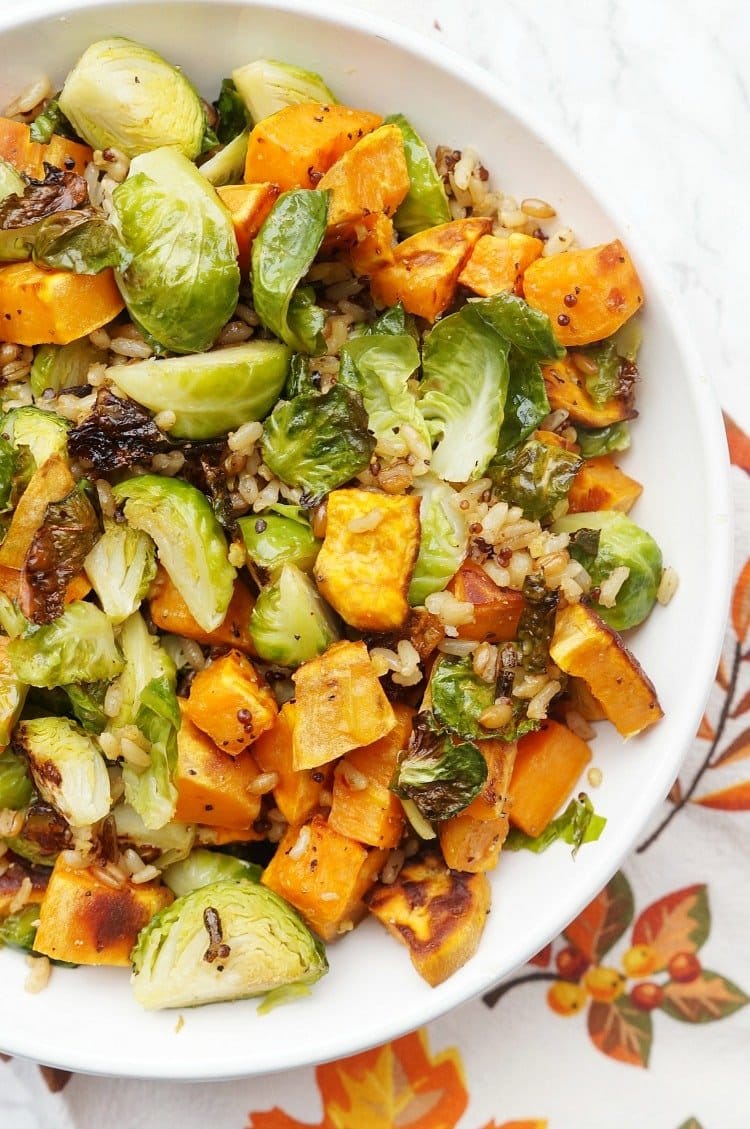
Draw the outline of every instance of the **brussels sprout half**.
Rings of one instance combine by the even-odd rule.
[[[394,114],[384,120],[397,125],[402,135],[404,150],[410,183],[409,193],[394,214],[394,226],[404,236],[410,236],[431,227],[448,222],[452,219],[443,181],[438,173],[427,146],[408,120],[402,114]]]
[[[0,157],[0,203],[8,197],[12,195],[22,195],[26,186],[25,182],[15,168],[8,162]]]
[[[92,345],[87,336],[63,346],[43,345],[37,349],[32,365],[30,378],[32,391],[35,398],[40,398],[47,388],[56,393],[66,388],[85,384],[88,371],[91,366],[105,359],[106,353]]]
[[[419,366],[420,358],[416,341],[408,334],[386,334],[366,334],[348,341],[342,348],[339,382],[361,395],[368,414],[369,428],[378,440],[378,450],[387,455],[402,457],[409,455],[414,439],[419,439],[428,455],[431,445],[429,432],[408,385],[408,380]],[[407,428],[413,435],[404,434]]]
[[[244,130],[209,159],[199,166],[200,173],[215,187],[242,183],[249,135],[249,131]]]
[[[23,909],[0,920],[0,947],[6,945],[11,948],[29,952],[33,949],[39,915],[39,906],[35,904],[30,904]]]
[[[286,985],[315,983],[328,969],[322,942],[309,931],[293,908],[270,889],[242,878],[211,883],[177,899],[172,905],[161,911],[142,929],[132,953],[134,994],[138,1002],[147,1009],[184,1007],[259,996]]]
[[[0,809],[21,810],[29,803],[34,793],[34,787],[25,760],[9,749],[5,749],[0,755]]]
[[[11,640],[8,646],[8,654],[13,670],[20,681],[30,686],[47,687],[65,686],[71,683],[105,681],[114,678],[123,669],[123,660],[115,641],[112,625],[104,613],[92,603],[77,601],[67,606],[62,614],[54,622]]]
[[[321,654],[340,637],[333,614],[324,602],[310,579],[293,564],[286,563],[277,580],[261,590],[250,618],[250,634],[258,656],[266,661],[289,667],[295,667]]]
[[[84,568],[105,613],[114,625],[120,624],[139,608],[156,574],[155,546],[150,537],[141,531],[115,522],[106,522],[104,533],[85,558]]]
[[[256,882],[260,881],[262,870],[258,865],[220,852],[203,848],[196,848],[183,860],[173,863],[163,871],[162,879],[178,898],[195,890],[219,881],[237,879],[244,879]]]
[[[636,626],[646,618],[654,606],[663,568],[662,553],[653,537],[620,511],[597,511],[566,516],[554,524],[553,531],[573,533],[587,528],[599,532],[598,546],[595,556],[588,552],[585,544],[578,542],[571,544],[570,553],[589,573],[595,586],[601,586],[616,567],[628,567],[629,574],[620,588],[612,607],[596,602],[596,612],[611,628],[620,631]]]
[[[267,571],[273,581],[285,565],[292,564],[304,571],[310,570],[314,564],[322,543],[314,535],[310,524],[302,508],[278,502],[261,513],[239,519],[237,523],[242,534],[250,561],[257,567]]]
[[[141,853],[144,849],[157,852],[156,863],[160,869],[166,868],[188,856],[195,840],[195,826],[174,820],[159,828],[148,828],[134,808],[126,803],[119,803],[112,812],[117,832],[118,840],[122,845],[131,845]]]
[[[206,179],[187,158],[174,148],[161,148],[133,160],[128,178],[113,191],[114,219],[125,248],[133,256],[129,268],[117,273],[118,284],[131,316],[165,349],[179,354],[207,350],[235,309],[238,300],[240,275],[237,263],[237,244],[231,216]]]
[[[16,729],[16,741],[26,754],[35,785],[40,795],[60,812],[73,828],[88,826],[104,818],[109,812],[111,803],[110,782],[104,759],[95,741],[69,719],[62,717],[44,717],[21,722]]]
[[[147,360],[108,369],[106,375],[132,399],[156,413],[168,409],[174,412],[176,419],[169,432],[175,437],[202,440],[221,436],[245,422],[262,420],[276,402],[286,379],[291,357],[290,349],[278,342],[253,341],[213,352],[156,360]]]
[[[262,58],[235,69],[232,73],[232,79],[253,121],[258,122],[288,106],[303,103],[313,103],[333,104],[337,101],[320,76],[314,72],[278,60]]]
[[[466,520],[458,505],[458,494],[449,485],[432,475],[425,475],[415,480],[414,493],[421,497],[420,510],[420,521],[421,533],[419,551],[408,593],[409,603],[413,606],[422,605],[431,593],[444,590],[461,565],[467,552],[468,538],[468,528]]]
[[[2,435],[11,441],[16,448],[24,446],[30,450],[37,467],[41,467],[51,455],[56,454],[66,457],[68,421],[55,413],[30,406],[26,406],[12,410],[6,415],[2,424]]]
[[[229,562],[226,538],[207,499],[198,489],[181,480],[149,474],[128,480],[115,487],[113,492],[116,499],[123,502],[125,517],[130,524],[148,534],[157,545],[160,560],[193,616],[204,631],[212,631],[222,623],[233,595],[236,572]]]
[[[201,152],[205,129],[205,113],[194,87],[182,73],[149,48],[126,38],[113,37],[100,40],[90,45],[69,74],[58,99],[59,107],[81,137],[94,149],[116,148],[130,158],[168,145],[173,146],[191,161]]]

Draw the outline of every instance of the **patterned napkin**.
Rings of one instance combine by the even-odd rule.
[[[252,1080],[192,1086],[90,1078],[14,1060],[0,1064],[0,1128],[5,1129],[172,1129],[347,1129],[749,1129],[750,1113],[747,1065],[750,1054],[750,963],[744,938],[750,933],[750,907],[745,896],[750,825],[750,515],[750,438],[727,416],[737,525],[735,583],[725,644],[713,691],[693,748],[660,813],[622,869],[564,933],[509,982],[421,1030],[373,1050],[329,1065]]]

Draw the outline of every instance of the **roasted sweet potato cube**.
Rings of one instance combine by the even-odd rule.
[[[69,270],[49,270],[28,261],[0,266],[0,341],[32,346],[44,343],[65,344],[87,335],[115,318],[125,306],[111,268],[92,275],[77,274]]]
[[[404,153],[401,130],[394,124],[385,124],[363,137],[355,146],[344,153],[320,180],[317,188],[330,191],[327,237],[346,238],[353,234],[357,226],[374,214],[392,215],[409,191],[410,181]]]
[[[37,179],[43,179],[45,175],[45,163],[60,169],[70,169],[83,176],[93,155],[90,146],[53,134],[47,144],[32,142],[29,125],[9,118],[0,118],[0,157],[13,166],[18,172]]]
[[[140,931],[157,912],[173,901],[173,895],[166,886],[151,883],[138,885],[128,883],[119,888],[106,884],[89,869],[71,868],[58,859],[50,877],[48,888],[40,907],[40,921],[34,945],[35,951],[55,959],[81,965],[106,965],[126,967],[130,965],[130,954]]]
[[[569,356],[559,361],[541,367],[550,406],[554,410],[566,409],[572,423],[594,428],[605,427],[618,422],[635,418],[638,414],[634,407],[633,385],[631,380],[623,381],[617,394],[602,404],[595,403],[588,392],[583,375]]]
[[[255,601],[246,583],[239,578],[235,582],[233,594],[223,622],[211,632],[204,631],[194,618],[183,598],[164,569],[160,565],[149,592],[149,610],[153,623],[162,630],[189,638],[206,646],[230,646],[250,654],[255,653],[249,630],[249,622]]]
[[[569,705],[587,721],[592,722],[606,721],[607,716],[601,705],[594,696],[586,682],[581,678],[569,676],[567,682],[566,698]]]
[[[514,640],[517,636],[519,619],[525,605],[523,595],[515,590],[500,588],[477,562],[466,559],[448,587],[456,599],[474,604],[474,621],[458,628],[458,636],[464,639],[479,640],[495,643]]]
[[[409,613],[407,594],[420,543],[420,500],[416,496],[380,494],[360,489],[333,490],[328,496],[325,540],[315,563],[314,574],[320,592],[349,625],[364,631],[388,631],[400,628]]]
[[[305,824],[290,827],[279,845],[275,855],[263,873],[262,882],[296,907],[312,929],[327,941],[352,928],[366,912],[362,898],[372,885],[386,857],[386,851],[369,849],[335,830],[318,814]]]
[[[449,869],[437,854],[430,853],[423,858],[407,862],[394,884],[378,884],[366,898],[369,909],[395,937],[407,946],[413,963],[420,975],[432,986],[440,984],[466,963],[476,951],[490,910],[491,890],[485,874],[470,874]]]
[[[253,746],[253,755],[264,773],[276,773],[280,779],[272,791],[278,809],[290,824],[300,824],[319,806],[322,791],[330,786],[329,771],[322,769],[295,769],[293,763],[293,736],[295,723],[296,707],[294,703],[288,702],[283,705],[273,726],[263,734]]]
[[[617,510],[628,513],[643,491],[642,485],[626,474],[616,466],[611,455],[603,455],[586,459],[573,480],[568,496],[568,513],[589,512],[601,510]]]
[[[440,844],[444,859],[451,869],[476,873],[491,870],[496,866],[499,854],[508,832],[508,798],[511,776],[516,756],[516,743],[491,739],[480,741],[479,747],[487,762],[488,776],[481,793],[460,814],[439,823],[438,829]]]
[[[293,763],[295,769],[314,768],[336,759],[353,749],[370,744],[389,733],[396,725],[395,713],[384,693],[364,642],[342,641],[332,645],[323,655],[302,665],[292,677],[296,687],[296,708],[293,735]]]
[[[238,246],[238,264],[243,277],[249,272],[251,247],[254,239],[280,193],[279,185],[268,183],[257,183],[253,184],[219,186],[216,191],[231,214]]]
[[[259,769],[251,753],[246,751],[232,757],[220,750],[209,737],[192,723],[187,715],[187,704],[180,698],[182,720],[177,739],[178,757],[174,781],[178,794],[175,818],[184,823],[197,823],[241,830],[249,829],[260,813],[260,797],[249,789],[259,774]]]
[[[218,827],[198,824],[195,828],[195,846],[222,846],[234,843],[259,842],[265,840],[267,836],[264,830],[260,830],[256,827],[241,830],[232,828]]]
[[[362,225],[363,232],[360,239],[351,248],[349,252],[353,270],[360,277],[371,277],[377,270],[394,262],[395,232],[392,220],[383,213],[379,213]]]
[[[591,759],[591,751],[587,743],[562,724],[550,719],[543,721],[540,729],[526,735],[519,740],[510,786],[510,822],[535,838],[542,833],[558,811],[570,797],[583,770]]]
[[[408,238],[395,247],[393,263],[382,267],[371,277],[371,290],[373,299],[378,306],[392,306],[401,301],[407,311],[433,322],[450,306],[454,299],[459,276],[478,239],[491,231],[492,221],[486,218],[472,217],[429,228]]]
[[[21,570],[27,553],[35,534],[43,522],[48,504],[63,500],[75,487],[75,481],[65,460],[58,455],[52,455],[32,476],[17,505],[0,549],[0,566],[6,569]]]
[[[642,285],[630,256],[619,239],[606,244],[537,259],[528,266],[523,275],[523,294],[529,305],[544,312],[550,319],[557,337],[564,346],[581,345],[603,340],[617,331],[641,306],[644,299]]]
[[[263,681],[249,660],[237,651],[231,651],[197,673],[192,683],[186,706],[187,715],[192,722],[212,739],[222,752],[236,756],[274,724],[278,709],[273,693]]]
[[[654,686],[618,635],[607,626],[590,607],[579,603],[568,606],[558,611],[550,651],[551,658],[565,673],[582,678],[609,718],[624,738],[633,736],[658,721],[663,715]]]
[[[488,297],[503,291],[521,292],[521,279],[526,268],[541,255],[544,245],[541,239],[519,233],[514,233],[507,237],[488,235],[482,236],[476,244],[458,279],[460,285],[465,286],[481,297]]]
[[[382,123],[382,118],[377,114],[336,104],[305,103],[288,106],[257,123],[249,136],[244,179],[246,183],[270,182],[278,185],[282,191],[298,187],[311,189],[316,188],[322,177],[341,156],[356,145],[359,140]]]
[[[350,751],[338,762],[334,773],[333,800],[328,820],[330,826],[341,833],[362,843],[383,848],[392,848],[398,845],[404,831],[404,813],[400,801],[389,788],[400,752],[406,748],[412,729],[413,709],[397,703],[393,708],[398,723],[386,736],[368,746]]]
[[[564,437],[557,433],[541,428],[537,428],[532,434],[533,438],[550,446],[554,446],[564,450],[580,453],[580,446],[572,440]]]

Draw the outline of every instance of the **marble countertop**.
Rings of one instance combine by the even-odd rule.
[[[602,0],[595,4],[574,6],[554,0],[350,0],[348,4],[407,25],[481,64],[503,81],[515,98],[526,99],[566,137],[566,149],[579,157],[582,168],[594,170],[599,184],[646,236],[680,298],[722,403],[738,422],[750,425],[750,385],[745,334],[750,313],[750,281],[744,225],[750,198],[750,6],[743,0],[714,0],[710,5],[693,0]]]

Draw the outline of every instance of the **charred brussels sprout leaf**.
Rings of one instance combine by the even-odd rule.
[[[431,227],[448,222],[452,219],[444,186],[427,147],[410,123],[401,113],[387,117],[385,122],[395,124],[401,132],[410,185],[409,192],[394,215],[394,226],[404,236],[410,236]]]
[[[67,606],[62,614],[52,623],[29,631],[8,643],[8,654],[13,668],[18,678],[29,686],[53,687],[82,682],[93,682],[113,679],[122,669],[123,661],[115,641],[112,626],[104,613],[91,603],[77,601]]]
[[[294,353],[291,358],[289,372],[282,394],[284,399],[290,400],[303,393],[313,393],[319,390],[319,379],[312,374],[310,358],[300,353]]]
[[[128,178],[113,191],[114,217],[121,239],[132,258],[129,268],[117,275],[118,284],[131,315],[163,349],[180,354],[207,350],[235,309],[239,293],[239,269],[237,265],[237,244],[231,216],[211,186],[191,162],[174,148],[163,148],[133,160]]]
[[[294,189],[279,196],[253,243],[251,277],[255,310],[263,324],[295,351],[308,354],[322,353],[326,347],[322,333],[322,312],[314,305],[309,287],[297,292],[298,284],[311,265],[324,237],[327,219],[328,193],[315,190]]]
[[[78,134],[94,149],[116,148],[132,158],[164,146],[173,146],[192,161],[202,150],[205,126],[205,114],[197,93],[184,74],[147,47],[125,38],[114,37],[97,41],[88,47],[69,74],[59,97],[59,106]]]
[[[99,214],[91,210],[61,213],[40,222],[34,241],[32,257],[34,262],[53,268],[66,270],[79,274],[96,275],[108,267],[120,271],[126,270],[133,257],[122,245],[113,227]]]
[[[56,808],[72,827],[84,827],[103,819],[109,812],[111,801],[109,778],[104,760],[98,746],[92,738],[67,718],[49,717],[24,721],[19,724],[16,731],[16,741],[26,754],[36,787],[41,797]]]
[[[184,1007],[261,995],[283,986],[297,983],[312,984],[325,974],[328,967],[322,943],[309,931],[292,907],[270,889],[246,879],[227,879],[201,887],[183,896],[153,917],[140,933],[132,955],[134,996],[145,1009]]]
[[[113,488],[116,501],[124,503],[124,514],[130,525],[148,534],[156,544],[161,562],[196,620],[204,631],[214,631],[224,619],[234,590],[235,570],[229,562],[226,537],[207,499],[199,490],[182,480],[149,474],[130,479]]]
[[[538,360],[562,358],[565,354],[565,348],[557,342],[548,316],[540,311],[533,309],[521,298],[509,292],[503,292],[471,304],[484,321],[528,358]]]
[[[574,453],[533,438],[526,441],[522,446],[516,447],[494,458],[487,471],[493,481],[496,495],[504,501],[521,507],[527,519],[544,521],[553,516],[557,507],[566,499],[574,478],[583,461]]]
[[[432,729],[429,717],[419,714],[407,749],[401,756],[390,788],[401,798],[413,802],[424,819],[431,821],[447,819],[461,811],[479,794],[487,778],[487,763],[476,745],[468,742],[456,743],[450,734]]]
[[[85,179],[74,172],[45,165],[44,180],[32,179],[24,183],[23,193],[7,196],[0,206],[0,230],[30,231],[32,227],[40,221],[57,213],[68,213],[88,204],[88,191]],[[33,246],[33,235],[30,240]]]
[[[103,536],[97,541],[84,560],[84,568],[103,609],[113,624],[120,624],[139,608],[156,574],[155,545],[148,535],[127,525],[111,522],[107,522]]]
[[[48,144],[54,134],[72,139],[75,138],[75,132],[59,105],[59,94],[49,100],[44,108],[35,118],[30,127],[30,139],[35,143]]]
[[[258,122],[288,106],[303,103],[336,104],[335,98],[321,77],[316,73],[278,60],[261,58],[232,71],[232,80],[254,122]]]
[[[550,408],[540,364],[534,359],[513,346],[510,351],[509,360],[510,377],[503,422],[498,447],[498,454],[501,455],[522,442],[534,431],[549,412]]]
[[[260,882],[262,869],[259,865],[219,852],[202,848],[198,848],[191,851],[187,858],[172,864],[163,872],[163,881],[178,898],[212,883],[225,880],[244,879],[255,882]]]
[[[408,593],[409,602],[413,607],[424,604],[426,597],[432,593],[444,590],[460,566],[466,554],[468,541],[468,531],[466,519],[459,507],[457,493],[450,486],[431,475],[419,476],[415,483],[414,493],[421,497],[420,510],[420,523],[421,531],[419,551]]]
[[[614,452],[627,450],[630,446],[630,430],[627,422],[618,422],[607,427],[594,429],[577,428],[577,441],[583,458],[587,459]]]
[[[152,455],[169,450],[170,442],[154,423],[150,414],[134,401],[117,396],[106,388],[100,388],[93,408],[81,423],[71,430],[68,436],[68,445],[71,455],[85,465],[105,474],[128,467],[140,461],[150,462]]]
[[[423,375],[417,405],[436,444],[431,463],[434,472],[448,482],[469,482],[481,477],[497,450],[509,378],[508,361],[509,345],[475,309],[480,303],[469,303],[458,312],[439,321],[425,338],[423,353]]]
[[[481,726],[478,719],[485,710],[494,704],[496,693],[495,683],[487,683],[474,673],[471,656],[463,658],[442,658],[434,665],[430,681],[430,689],[433,713],[441,728],[449,730],[464,738],[481,738],[490,735]]]
[[[204,440],[222,436],[246,422],[262,420],[276,402],[287,375],[290,358],[289,350],[279,342],[254,341],[206,353],[161,359],[150,359],[108,369],[107,375],[125,394],[154,412],[172,410],[177,418],[169,433],[177,438]]]
[[[261,590],[250,618],[250,632],[256,652],[261,659],[288,667],[296,667],[323,653],[339,636],[334,617],[310,579],[293,564],[287,563],[276,580]]]
[[[17,913],[11,914],[0,920],[0,948],[4,945],[30,953],[33,949],[39,915],[39,906],[35,904],[29,904]]]
[[[249,558],[255,566],[266,571],[274,580],[286,564],[292,564],[305,572],[312,568],[322,543],[314,537],[310,523],[301,508],[281,503],[277,503],[266,511],[237,520],[243,537]]]
[[[40,625],[50,623],[62,614],[67,585],[81,569],[87,555],[94,545],[99,535],[99,524],[97,516],[83,485],[79,484],[65,499],[47,504],[43,520],[33,537],[25,558],[20,579],[19,601],[20,609],[30,622]]]
[[[546,671],[549,659],[549,647],[554,629],[554,625],[559,596],[557,591],[549,589],[545,586],[543,577],[538,574],[533,574],[525,578],[522,589],[526,604],[520,616],[518,630],[518,639],[523,667],[530,673],[542,673]]]
[[[222,82],[218,98],[213,104],[218,114],[219,120],[216,132],[217,138],[222,145],[226,145],[244,131],[248,125],[246,108],[233,80],[225,77]]]
[[[419,439],[427,454],[430,449],[430,435],[408,385],[408,380],[419,366],[420,358],[416,342],[407,334],[367,334],[351,340],[342,347],[339,382],[361,395],[368,416],[369,426],[384,454],[403,458],[410,453],[412,444],[408,440]]]
[[[323,394],[304,393],[290,401],[279,403],[265,423],[262,445],[266,464],[287,485],[300,487],[305,492],[305,504],[315,504],[323,495],[342,485],[368,466],[376,441],[368,430],[368,418],[360,397],[338,383]]]
[[[6,748],[0,755],[0,808],[17,811],[27,806],[33,795],[34,789],[25,760]]]
[[[105,682],[96,683],[71,685],[64,688],[70,703],[73,714],[81,726],[86,732],[98,735],[104,730],[109,719],[104,711],[104,700],[109,684]]]
[[[570,547],[570,554],[587,569],[595,587],[601,585],[616,567],[625,567],[630,571],[618,592],[613,608],[597,603],[596,611],[609,626],[619,632],[638,625],[647,617],[655,602],[662,572],[662,554],[654,539],[626,515],[617,511],[597,511],[567,516],[555,524],[555,531],[574,533],[586,530],[598,533],[598,541],[594,553],[589,552],[593,546],[577,536]]]
[[[570,844],[573,848],[572,853],[574,857],[582,844],[598,840],[606,824],[606,819],[595,812],[591,801],[586,793],[580,793],[578,797],[573,798],[563,813],[549,823],[545,830],[538,837],[531,837],[517,828],[511,828],[504,845],[504,849],[515,851],[525,849],[537,853],[543,853],[553,842],[560,841]]]
[[[25,809],[23,826],[19,835],[7,840],[9,848],[14,854],[35,866],[52,867],[61,850],[74,849],[74,839],[70,824],[49,804],[36,799]]]

